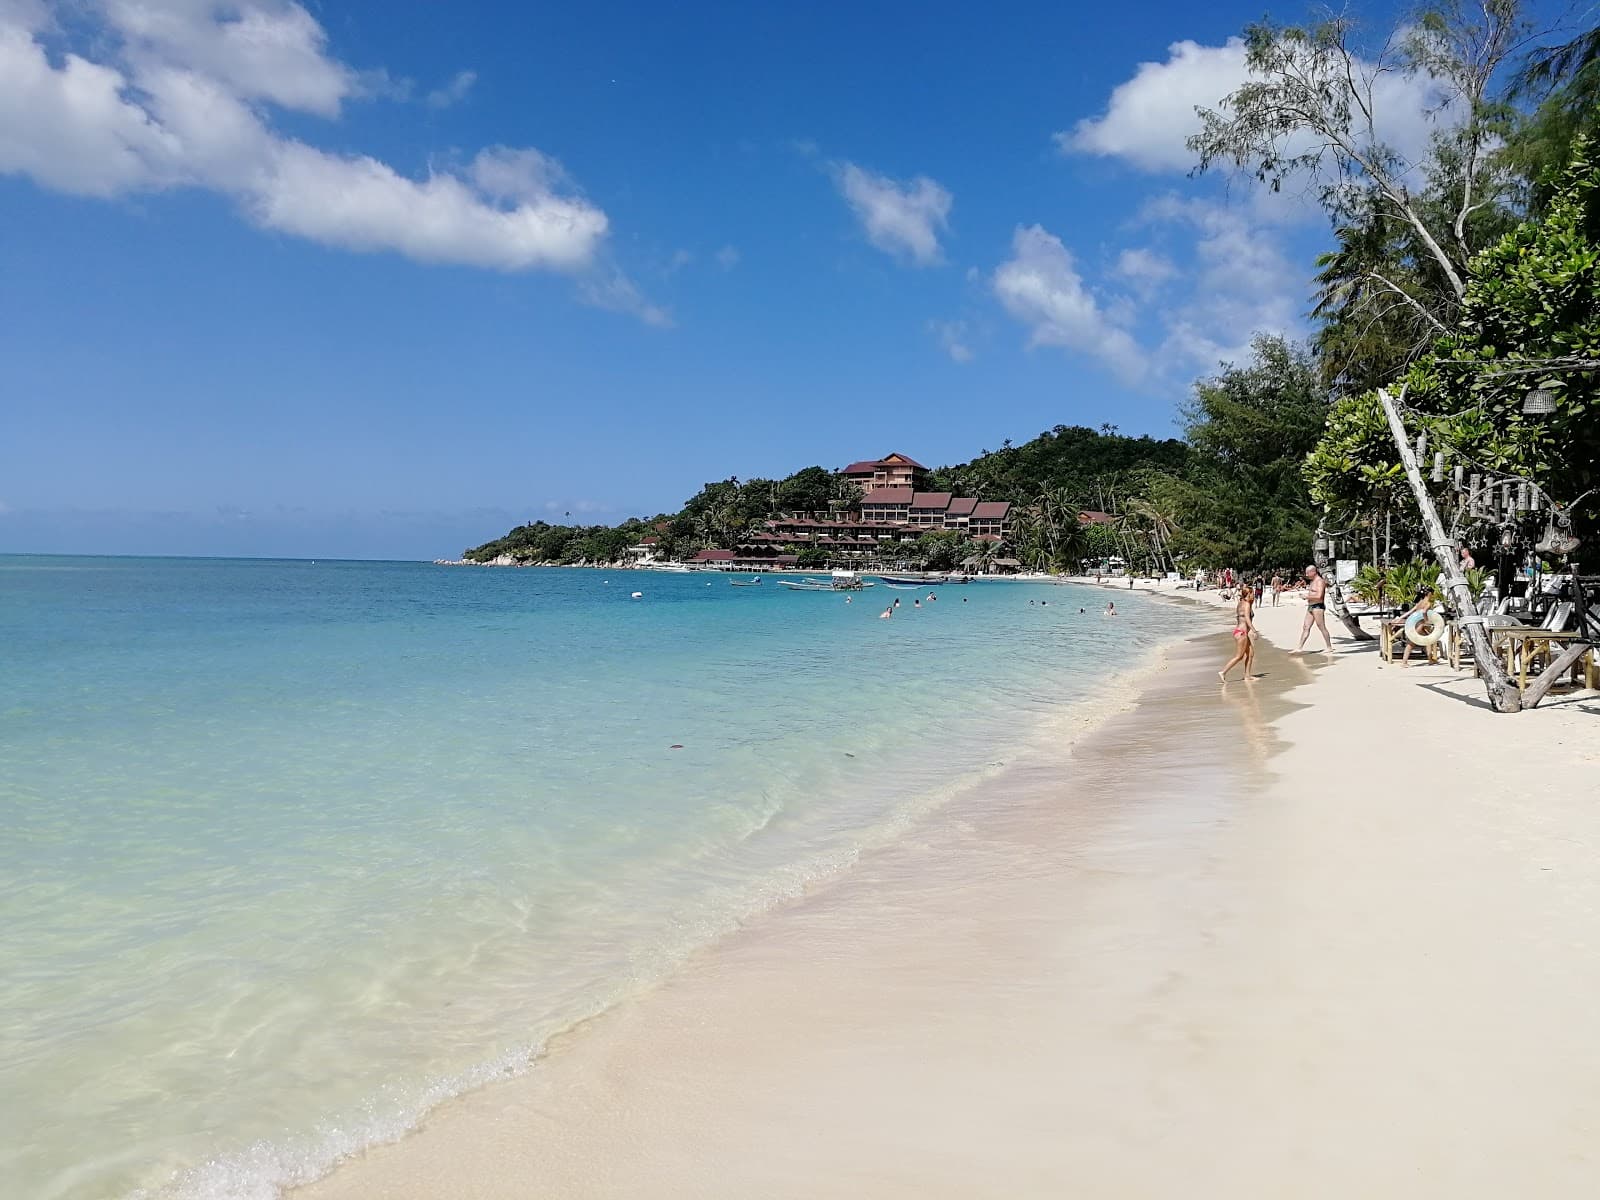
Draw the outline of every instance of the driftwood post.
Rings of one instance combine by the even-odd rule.
[[[1475,661],[1484,680],[1489,700],[1497,712],[1514,713],[1521,710],[1521,695],[1492,650],[1489,637],[1466,580],[1460,569],[1458,546],[1445,530],[1426,487],[1397,407],[1386,389],[1379,388],[1377,395],[1386,417],[1430,541],[1431,547],[1443,573],[1446,589],[1459,614],[1458,620],[1471,642]]]

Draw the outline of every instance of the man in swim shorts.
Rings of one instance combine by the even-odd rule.
[[[1316,565],[1305,568],[1307,609],[1300,637],[1295,653],[1302,653],[1313,624],[1320,632],[1326,645],[1326,653],[1331,656],[1333,652],[1326,624],[1326,597],[1327,585]]]

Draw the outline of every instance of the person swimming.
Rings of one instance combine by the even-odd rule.
[[[1118,615],[1116,611],[1114,601],[1108,603],[1105,611],[1105,615]]]

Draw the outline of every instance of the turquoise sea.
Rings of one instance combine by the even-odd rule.
[[[730,576],[450,568],[404,563],[0,557],[0,1193],[30,1200],[129,1197],[268,1198],[366,1144],[399,1136],[440,1100],[494,1078],[531,1069],[548,1037],[659,979],[690,952],[882,843],[1041,736],[1042,718],[1197,622],[1181,609],[1125,594],[1109,619],[1104,591],[993,581],[938,589],[936,602],[879,586],[853,597],[729,586]]]

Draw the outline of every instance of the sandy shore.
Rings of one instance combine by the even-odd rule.
[[[1065,750],[1044,751],[823,889],[707,950],[667,984],[565,1036],[532,1074],[450,1102],[409,1139],[368,1153],[297,1196],[302,1200],[466,1197],[1415,1197],[1594,1196],[1600,1189],[1600,706],[1593,696],[1508,718],[1486,711],[1478,688],[1440,668],[1380,669],[1374,647],[1342,643],[1332,662],[1262,646],[1259,680],[1220,686],[1213,673],[1230,650],[1223,612],[1216,633],[1174,650],[1137,705]],[[1288,601],[1259,620],[1270,643],[1292,646],[1304,607]]]

